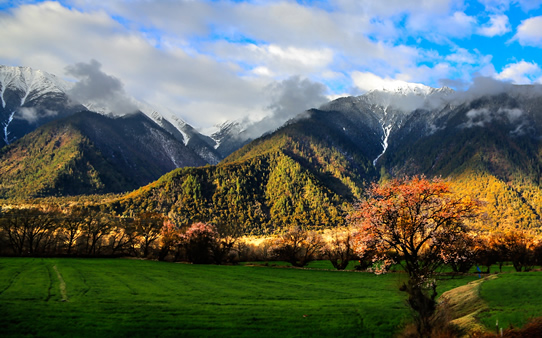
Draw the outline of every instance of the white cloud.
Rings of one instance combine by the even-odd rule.
[[[505,119],[516,126],[515,130],[511,131],[511,134],[519,135],[524,133],[526,128],[525,124],[527,121],[523,119],[524,113],[521,109],[514,108],[501,107],[497,111],[486,108],[478,109],[471,109],[466,113],[467,121],[460,126],[463,128],[484,127],[485,125],[497,120],[501,120]]]
[[[291,46],[284,48],[273,44],[267,46],[259,47],[252,45],[250,46],[252,50],[259,54],[265,59],[277,68],[283,67],[289,69],[290,72],[298,70],[298,73],[323,69],[330,64],[333,59],[333,52],[330,48],[316,49],[299,48]]]
[[[511,27],[508,16],[504,15],[489,15],[489,22],[485,25],[480,27],[477,32],[478,34],[489,37],[499,36],[511,31]]]
[[[428,15],[446,15],[453,6],[458,4],[462,1],[446,0],[398,0],[376,1],[342,0],[337,0],[336,2],[337,6],[346,12],[362,12],[381,17],[389,17],[401,14],[402,13],[425,13]]]
[[[16,119],[21,119],[25,120],[29,123],[33,123],[37,121],[39,118],[56,116],[58,113],[57,111],[46,109],[38,111],[36,108],[30,107],[22,107],[20,108],[19,108],[15,116]]]
[[[482,4],[483,4],[486,10],[486,11],[493,12],[499,12],[499,13],[503,12],[508,11],[513,0],[477,0]]]
[[[333,61],[334,53],[332,49],[328,48],[303,48],[292,46],[285,47],[274,44],[264,44],[258,45],[254,44],[232,43],[223,41],[210,44],[206,49],[221,60],[227,61],[235,64],[240,63],[246,65],[247,70],[254,75],[269,76],[273,76],[277,78],[284,78],[293,74],[307,76],[325,71]],[[242,68],[239,72],[243,73]]]
[[[479,61],[479,56],[475,54],[471,53],[471,52],[464,48],[458,48],[452,53],[448,54],[445,58],[445,60],[451,62],[459,64],[477,64]]]
[[[495,76],[496,79],[501,80],[510,81],[515,84],[531,84],[535,78],[539,77],[541,73],[541,69],[537,63],[531,62],[527,62],[522,60],[522,61],[515,63],[507,65],[503,70],[503,71]]]
[[[516,1],[524,11],[528,12],[528,11],[536,9],[542,6],[542,0],[520,0]]]
[[[259,66],[252,69],[252,73],[253,73],[258,76],[272,77],[274,74],[270,69],[264,66]]]
[[[431,16],[424,12],[413,14],[409,19],[407,23],[406,28],[410,31],[418,32],[418,34],[423,34],[424,38],[440,43],[448,42],[450,38],[462,38],[470,36],[476,27],[477,21],[475,17],[467,15],[462,11],[456,11],[447,15],[437,16]]]
[[[268,103],[263,93],[264,89],[272,80],[247,79],[238,76],[239,66],[231,63],[218,61],[209,56],[193,52],[189,54],[179,47],[157,49],[147,41],[141,33],[130,31],[101,11],[81,12],[75,9],[68,9],[55,2],[47,2],[42,4],[22,6],[14,10],[12,14],[1,14],[0,19],[0,40],[4,42],[0,52],[0,62],[10,65],[24,65],[47,71],[60,76],[65,75],[65,66],[95,59],[101,63],[103,72],[122,80],[126,92],[140,100],[167,107],[197,127],[203,127],[229,119],[243,118],[249,111],[261,111]]]
[[[95,59],[101,63],[103,72],[123,81],[125,92],[140,100],[167,107],[196,127],[207,127],[211,124],[244,117],[259,118],[266,113],[270,98],[265,95],[269,85],[297,76],[328,85],[326,95],[334,95],[363,90],[359,74],[371,73],[383,81],[421,82],[434,85],[442,78],[453,77],[469,83],[472,72],[487,73],[491,67],[491,58],[475,50],[458,47],[453,40],[466,38],[477,31],[477,17],[468,15],[468,4],[461,0],[400,0],[378,1],[336,0],[318,8],[319,1],[302,5],[295,1],[205,1],[112,0],[108,1],[64,0],[66,6],[53,2],[20,6],[11,12],[0,12],[0,42],[0,63],[33,66],[62,76],[66,66]],[[487,34],[497,34],[503,30],[502,19],[498,15],[481,30]],[[379,82],[373,78],[369,83]]]
[[[390,90],[390,91],[414,85],[406,81],[395,79],[388,77],[381,77],[372,73],[368,72],[362,72],[356,71],[351,74],[354,83],[358,88],[364,92],[375,90]],[[423,86],[420,84],[414,84],[415,85]]]
[[[525,46],[529,46],[542,47],[542,16],[537,16],[525,20],[521,22],[517,29],[517,32],[513,39],[518,41],[521,45]]]

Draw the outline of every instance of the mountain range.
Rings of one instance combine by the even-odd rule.
[[[487,83],[467,92],[409,84],[393,90],[372,91],[359,96],[343,97],[301,113],[280,128],[253,140],[242,135],[246,128],[238,123],[225,123],[216,134],[204,136],[179,118],[146,107],[133,114],[117,117],[90,112],[87,105],[70,100],[68,86],[22,85],[1,75],[3,138],[8,145],[0,150],[0,196],[5,197],[48,196],[127,191],[142,187],[114,201],[112,207],[118,214],[139,210],[158,210],[184,224],[197,221],[241,227],[244,232],[265,233],[288,225],[321,226],[344,223],[346,215],[355,201],[362,198],[368,184],[394,176],[415,175],[439,176],[451,180],[458,193],[469,195],[484,202],[482,214],[477,226],[488,229],[507,227],[540,227],[542,212],[542,92],[539,86],[517,86]],[[38,79],[41,72],[18,68],[22,72],[34,73],[33,80]],[[47,80],[39,83],[56,83],[54,77],[43,75]]]
[[[105,104],[77,101],[71,93],[74,85],[46,72],[25,67],[14,67],[0,66],[0,96],[2,104],[0,108],[0,144],[2,161],[0,191],[2,197],[33,197],[129,191],[155,180],[175,168],[218,163],[228,153],[219,147],[220,143],[235,144],[235,139],[225,130],[218,130],[218,136],[205,136],[180,118],[169,112],[161,113],[150,105],[128,98],[135,111],[128,114],[119,115]],[[86,165],[76,165],[82,172],[74,176],[80,177],[81,187],[75,181],[63,179],[73,173],[73,158]],[[53,144],[70,144],[74,153],[69,156],[56,156],[60,149]],[[43,148],[49,150],[51,157],[37,160],[34,154],[43,152]],[[92,145],[92,155],[82,143]],[[64,180],[70,188],[58,185]],[[93,177],[93,184],[89,184],[89,175]],[[118,177],[114,181],[106,176]],[[28,178],[35,177],[40,183]],[[95,165],[101,166],[97,172]]]

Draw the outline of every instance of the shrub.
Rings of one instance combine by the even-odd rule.
[[[214,262],[214,254],[221,254],[217,251],[218,241],[218,233],[215,226],[199,222],[189,227],[185,233],[180,236],[180,245],[184,248],[188,261],[197,264],[209,264]]]

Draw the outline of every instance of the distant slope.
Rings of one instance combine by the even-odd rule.
[[[54,121],[23,137],[0,151],[0,197],[6,198],[15,197],[21,198],[45,196],[59,196],[130,191],[155,180],[164,174],[180,166],[197,166],[206,164],[204,160],[176,140],[144,115],[136,114],[121,118],[113,119],[92,112],[82,112],[60,120]]]
[[[10,146],[3,148],[0,152],[0,197],[25,198],[55,195],[73,195],[124,191],[124,187],[134,186],[130,181],[105,160],[101,154],[81,132],[72,126],[58,123],[54,123],[29,134]]]
[[[360,198],[363,187],[367,182],[375,179],[377,174],[371,162],[372,158],[377,156],[379,150],[374,131],[363,124],[353,121],[339,111],[328,112],[314,109],[304,113],[297,119],[292,121],[272,134],[259,138],[227,157],[222,163],[241,161],[273,151],[280,150],[300,164],[314,175],[325,185],[337,194],[347,199]]]

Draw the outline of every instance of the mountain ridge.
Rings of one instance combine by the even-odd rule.
[[[519,87],[512,91],[482,96],[461,102],[456,98],[464,93],[454,93],[447,90],[435,92],[441,102],[436,107],[430,95],[412,111],[391,105],[385,106],[373,103],[366,97],[351,97],[335,100],[317,109],[312,109],[292,120],[274,132],[254,140],[230,155],[215,168],[230,177],[229,181],[242,182],[243,178],[226,169],[234,165],[258,176],[251,163],[265,160],[268,165],[260,183],[267,189],[263,199],[251,193],[250,184],[236,188],[243,192],[243,200],[258,200],[261,225],[275,230],[276,225],[325,226],[326,218],[332,224],[344,224],[347,211],[358,199],[363,198],[367,185],[389,177],[423,175],[430,177],[443,177],[451,182],[456,193],[480,199],[483,203],[481,218],[472,226],[489,231],[508,228],[535,228],[540,226],[542,211],[542,107],[542,96],[531,95],[537,91]],[[157,195],[162,188],[175,197],[165,210],[183,214],[181,224],[190,220],[219,222],[209,215],[221,214],[215,203],[223,199],[214,195],[223,184],[212,175],[199,173],[210,169],[192,168],[190,178],[175,176],[176,183],[170,182],[171,176],[165,176],[149,190],[143,188],[123,199],[119,210],[127,210],[158,201]],[[187,186],[199,187],[208,193],[207,202],[195,209],[204,209],[209,214],[195,213],[182,205],[194,191]],[[249,216],[242,210],[228,214],[229,223],[244,223]],[[385,122],[392,126],[390,134],[384,134]],[[322,196],[316,204],[304,203],[308,200],[314,200],[315,196]],[[326,212],[318,208],[318,203],[329,206]],[[272,178],[281,176],[282,184],[277,185]],[[313,213],[319,217],[317,221],[306,216]],[[301,175],[309,175],[310,180],[301,179]],[[320,192],[313,191],[312,186],[319,186]],[[231,200],[241,195],[232,193]],[[440,100],[445,94],[448,100]],[[333,213],[333,222],[329,217]]]
[[[164,174],[177,168],[181,164],[193,166],[202,166],[207,163],[189,148],[178,144],[177,140],[142,113],[112,119],[97,113],[84,111],[50,122],[0,150],[0,176],[2,183],[0,198],[17,198],[124,192],[136,189],[157,179]]]
[[[103,115],[114,117],[118,114],[114,111],[114,107],[108,107],[106,102],[78,102],[70,92],[75,84],[67,82],[50,73],[28,67],[20,67],[0,66],[0,96],[3,104],[0,110],[0,123],[2,127],[0,141],[0,147],[8,144],[50,121],[63,118],[84,110],[94,111]],[[166,110],[162,114],[156,108],[149,104],[138,101],[130,97],[124,98],[134,109],[133,113],[140,111],[169,132],[185,145],[190,147],[209,163],[214,164],[218,163],[223,157],[214,149],[215,143],[210,137],[203,135],[175,114]]]
[[[542,87],[502,85],[456,93],[448,88],[415,87],[390,91],[371,91],[359,96],[341,98],[301,113],[279,128],[251,141],[244,124],[235,122],[223,125],[223,135],[202,136],[182,121],[169,119],[154,110],[115,118],[85,112],[65,117],[79,134],[73,137],[89,155],[107,173],[123,173],[124,191],[137,189],[116,201],[113,209],[122,214],[137,210],[158,211],[168,214],[182,224],[199,221],[242,226],[247,232],[266,233],[290,225],[323,227],[327,224],[341,225],[346,222],[345,216],[355,202],[363,197],[368,184],[391,177],[421,175],[446,178],[452,182],[458,193],[473,196],[484,201],[483,213],[487,216],[478,227],[535,227],[540,224],[542,213]],[[59,164],[63,152],[46,142],[36,148],[47,149],[49,160],[39,158],[49,166]],[[16,142],[2,150],[0,159],[14,167],[7,153],[17,147]],[[91,168],[80,165],[82,181],[92,182]],[[190,158],[194,167],[177,170],[175,161]],[[44,189],[34,195],[62,194],[63,189]],[[33,134],[20,143],[31,145]],[[20,100],[22,93],[10,93]],[[105,125],[101,120],[113,123],[114,127]],[[51,126],[35,129],[40,133]],[[214,162],[219,164],[208,166],[201,165]],[[91,192],[101,192],[94,186]]]

